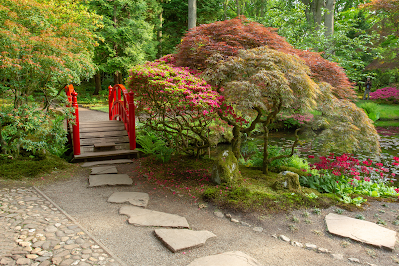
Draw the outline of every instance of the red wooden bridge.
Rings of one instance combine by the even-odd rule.
[[[135,120],[135,115],[134,96],[133,92],[128,92],[123,85],[118,84],[114,86],[109,86],[109,120],[105,121],[100,121],[79,123],[79,111],[77,101],[77,94],[72,85],[65,86],[65,89],[69,103],[74,109],[74,119],[67,122],[67,127],[70,134],[73,145],[74,161],[83,161],[109,159],[137,157],[139,152],[136,149]]]

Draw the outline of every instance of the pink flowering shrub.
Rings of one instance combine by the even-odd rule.
[[[220,95],[212,89],[210,85],[203,80],[193,75],[187,68],[175,67],[170,63],[174,62],[172,57],[165,57],[157,61],[135,66],[130,72],[127,84],[128,88],[134,92],[138,111],[146,113],[145,125],[153,130],[164,132],[169,144],[174,146],[175,149],[184,153],[198,156],[210,146],[208,129],[212,121],[217,118],[216,111],[220,106]]]
[[[318,170],[329,170],[333,175],[338,176],[344,175],[350,178],[357,180],[362,180],[370,182],[372,181],[377,182],[394,182],[396,175],[393,170],[399,165],[399,157],[393,157],[392,161],[383,162],[374,162],[373,160],[369,159],[361,161],[349,154],[344,154],[340,156],[334,156],[334,154],[330,154],[330,156],[326,157],[321,156],[319,161],[313,164],[312,163],[312,167]]]
[[[399,89],[398,89],[395,87],[384,87],[386,88],[379,89],[374,92],[371,92],[370,94],[370,98],[374,100],[383,100],[388,102],[399,103]]]

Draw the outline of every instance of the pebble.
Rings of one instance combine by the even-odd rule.
[[[46,200],[32,188],[19,188],[15,189],[3,188],[0,191],[0,229],[0,265],[28,265],[32,266],[71,265],[85,266],[98,265],[112,265],[119,266],[119,264],[87,235],[83,232],[81,228],[70,220],[49,202]]]
[[[287,237],[283,235],[280,235],[279,238],[284,241],[286,242],[290,242],[290,239]]]
[[[263,232],[264,229],[261,227],[255,227],[254,226],[253,231],[258,232]]]
[[[306,242],[305,246],[307,249],[312,250],[316,250],[317,248],[317,246],[313,244],[307,243]]]
[[[215,210],[214,215],[219,218],[224,218],[224,214],[223,213],[219,211],[216,211]]]
[[[335,259],[339,260],[343,260],[344,258],[342,254],[331,254],[331,256]]]
[[[356,258],[348,258],[349,261],[355,263],[360,263],[360,260]]]

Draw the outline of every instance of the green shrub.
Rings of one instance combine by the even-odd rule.
[[[7,106],[0,108],[0,124],[3,143],[0,143],[3,153],[11,155],[14,157],[25,156],[41,156],[44,152],[46,150],[58,156],[62,155],[65,150],[65,145],[67,141],[66,132],[63,127],[64,116],[53,113],[46,112],[40,109],[37,104],[25,104],[14,110],[11,106]]]
[[[359,107],[363,109],[371,120],[375,121],[374,122],[378,120],[380,116],[380,109],[379,105],[373,102],[366,102],[359,105]]]
[[[174,149],[171,148],[167,146],[166,142],[159,136],[155,133],[148,129],[146,130],[141,130],[141,133],[137,135],[136,139],[137,143],[142,147],[136,149],[143,152],[146,154],[150,154],[155,155],[155,157],[159,160],[163,162],[168,162],[171,158],[172,154],[174,153]]]

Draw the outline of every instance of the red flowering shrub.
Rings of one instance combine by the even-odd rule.
[[[379,89],[374,92],[371,92],[370,94],[370,98],[374,100],[381,100],[389,102],[398,103],[399,103],[399,89],[398,89],[395,87],[384,87],[386,88]]]
[[[335,63],[322,58],[319,53],[299,50],[294,48],[282,37],[277,34],[275,28],[267,28],[260,24],[255,22],[251,22],[244,17],[202,25],[187,32],[181,43],[178,47],[178,52],[175,56],[177,65],[182,66],[189,67],[193,69],[204,70],[207,66],[207,59],[213,54],[218,53],[226,58],[230,56],[236,56],[239,50],[256,48],[262,46],[267,46],[270,48],[287,54],[296,55],[305,61],[307,65],[311,70],[311,77],[319,81],[327,82],[333,86],[333,93],[339,98],[355,98],[355,94],[351,87],[350,83],[342,68]]]
[[[170,57],[141,65],[137,65],[130,71],[127,85],[135,94],[135,99],[137,103],[138,111],[144,111],[148,114],[145,124],[153,130],[165,132],[173,141],[175,149],[191,155],[195,153],[198,155],[210,145],[208,137],[208,127],[215,117],[215,108],[219,108],[220,103],[219,98],[219,94],[215,91],[203,80],[191,74],[187,69],[179,67],[174,67],[166,62],[171,62]]]

